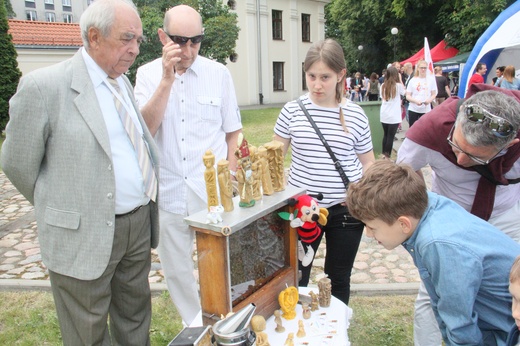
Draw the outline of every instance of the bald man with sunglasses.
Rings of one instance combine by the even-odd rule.
[[[197,284],[194,275],[193,253],[194,233],[183,221],[186,216],[207,208],[207,198],[204,179],[204,166],[202,160],[205,151],[211,148],[217,160],[227,159],[231,170],[236,171],[236,161],[234,153],[242,126],[232,78],[227,68],[223,65],[198,55],[204,35],[201,16],[196,10],[186,5],[179,5],[168,10],[165,15],[163,28],[158,29],[158,35],[163,45],[163,56],[141,67],[137,71],[135,95],[148,128],[154,137],[161,153],[159,209],[161,232],[158,250],[167,285],[172,299],[186,325],[201,325],[200,306]]]
[[[489,222],[520,243],[520,159],[520,92],[506,90],[484,84],[472,84],[469,89],[467,97],[464,101],[452,96],[424,116],[407,133],[406,138],[398,152],[397,162],[408,164],[420,174],[423,167],[429,165],[433,172],[432,191],[451,199],[473,214]],[[429,298],[422,283],[415,305],[414,335],[415,345],[440,345],[442,338],[431,307]]]

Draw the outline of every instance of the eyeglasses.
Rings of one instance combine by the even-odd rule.
[[[469,104],[465,106],[464,113],[469,121],[481,123],[486,127],[491,130],[494,135],[498,137],[506,137],[513,132],[516,132],[515,127],[507,120],[503,118],[497,116],[491,113],[480,106],[475,104]]]
[[[452,141],[453,131],[454,133],[455,124],[451,129],[448,135],[447,140],[451,147],[456,149],[455,150],[461,153],[463,153],[475,162],[481,165],[486,165],[498,156],[507,145],[507,144],[503,147],[494,155],[489,159],[488,160],[484,160],[473,155],[468,153],[462,149],[456,144]]]
[[[426,67],[420,67],[418,68],[422,70],[423,68],[424,70],[428,68]]]
[[[192,37],[188,37],[175,35],[171,35],[165,32],[168,36],[173,42],[182,46],[186,45],[190,39],[193,44],[197,44],[199,43],[203,40],[204,36],[203,34],[194,36]]]

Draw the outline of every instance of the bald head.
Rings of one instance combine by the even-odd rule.
[[[170,33],[182,36],[190,37],[202,34],[203,32],[202,23],[202,19],[199,13],[193,8],[187,5],[178,5],[167,11],[164,18],[164,30]]]

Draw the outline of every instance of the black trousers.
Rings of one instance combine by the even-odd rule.
[[[382,154],[386,156],[387,157],[391,157],[391,155],[393,147],[393,143],[399,124],[390,124],[382,123],[383,130],[384,132],[382,144]]]
[[[325,272],[331,280],[332,288],[332,295],[348,305],[350,294],[350,278],[354,262],[360,243],[364,226],[362,222],[352,217],[345,206],[339,204],[329,208],[329,213],[327,225],[322,228],[325,235],[326,241]],[[311,264],[307,267],[304,268],[306,272],[302,271],[302,281],[300,281],[300,285],[306,276],[305,287],[308,282],[311,268]]]
[[[419,120],[420,117],[426,113],[419,113],[409,110],[408,111],[409,117],[408,122],[409,120],[409,127],[412,127],[415,122],[415,121]]]

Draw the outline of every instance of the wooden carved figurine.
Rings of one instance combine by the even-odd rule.
[[[320,307],[329,307],[331,302],[331,280],[327,277],[323,277],[325,278],[320,279],[318,283],[319,293],[319,303]]]
[[[294,346],[294,333],[290,332],[292,333],[289,333],[286,340],[284,344],[284,346]]]
[[[253,200],[258,201],[262,199],[262,189],[261,170],[260,163],[258,157],[258,152],[255,146],[250,145],[249,147],[251,160],[252,164],[253,180]]]
[[[279,295],[279,302],[281,309],[283,312],[283,317],[288,320],[292,320],[296,317],[296,313],[295,309],[299,298],[298,290],[295,286],[291,286],[283,290]]]
[[[217,189],[216,171],[214,166],[215,162],[215,156],[209,148],[205,153],[203,157],[203,162],[206,168],[204,173],[204,177],[206,185],[207,196],[207,200],[208,212],[211,206],[218,206],[219,204]]]
[[[311,311],[310,307],[308,303],[302,303],[302,317],[305,319],[309,319],[311,316]]]
[[[271,177],[273,188],[275,192],[284,191],[285,187],[284,158],[283,157],[283,143],[279,141],[273,139],[272,141],[265,144],[264,145],[267,150],[268,161],[271,173]]]
[[[267,150],[264,146],[260,146],[257,151],[259,165],[261,170],[262,188],[263,195],[273,195],[274,191],[272,183],[271,176],[267,154]]]
[[[238,139],[238,147],[234,154],[237,158],[237,168],[236,177],[238,182],[238,186],[240,198],[239,207],[251,207],[255,205],[255,201],[253,198],[253,176],[252,172],[250,154],[248,144],[242,133],[240,133]]]
[[[270,346],[269,342],[268,341],[268,335],[264,331],[266,327],[266,321],[264,317],[260,315],[257,315],[253,316],[250,323],[253,331],[255,332],[256,336],[256,346]]]
[[[276,332],[281,333],[285,332],[285,327],[283,327],[282,322],[281,316],[282,312],[281,310],[275,310],[274,312],[276,328],[275,329]]]
[[[312,291],[310,291],[311,301],[311,311],[314,311],[319,310],[319,303],[317,295]]]
[[[298,323],[298,330],[296,335],[298,338],[302,338],[306,336],[306,332],[305,332],[303,320],[299,320]]]
[[[218,180],[220,192],[220,200],[225,212],[233,211],[234,207],[233,200],[232,201],[233,193],[233,189],[229,167],[229,161],[222,159],[217,163]]]

